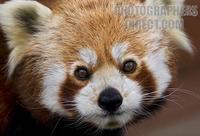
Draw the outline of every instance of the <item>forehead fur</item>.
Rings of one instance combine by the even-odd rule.
[[[97,9],[91,12],[81,13],[84,15],[79,15],[75,16],[75,15],[70,16],[66,15],[60,21],[60,27],[58,28],[59,34],[62,39],[63,43],[62,44],[66,51],[66,55],[66,59],[69,58],[74,57],[73,53],[77,54],[88,63],[89,61],[95,62],[95,59],[98,58],[103,62],[119,57],[119,53],[121,54],[125,48],[128,48],[128,52],[132,52],[138,56],[144,56],[146,49],[145,44],[146,46],[147,41],[139,39],[144,39],[140,33],[126,28],[125,23],[123,18],[118,16],[113,15],[112,11],[108,9],[104,11]],[[120,49],[122,44],[124,48],[123,50]],[[130,47],[125,47],[127,43]],[[64,21],[68,21],[65,24]],[[70,22],[73,20],[75,22]],[[78,58],[74,58],[74,60],[76,59]]]

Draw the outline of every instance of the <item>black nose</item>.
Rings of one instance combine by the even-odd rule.
[[[111,113],[116,111],[121,105],[123,101],[123,99],[121,95],[116,89],[112,88],[106,88],[106,89],[102,91],[99,97],[98,103],[100,108],[101,107],[104,110]]]

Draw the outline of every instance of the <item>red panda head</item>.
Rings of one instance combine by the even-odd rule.
[[[33,115],[40,120],[48,119],[54,114],[71,119],[80,118],[84,122],[88,122],[100,128],[109,129],[122,127],[126,124],[135,119],[140,115],[149,114],[144,111],[146,107],[151,106],[157,100],[164,97],[166,91],[174,77],[173,73],[174,63],[172,43],[181,44],[190,51],[189,43],[181,29],[164,31],[159,29],[139,30],[135,30],[125,26],[128,17],[115,14],[113,10],[113,4],[118,4],[110,1],[103,1],[99,0],[91,1],[62,1],[51,10],[35,1],[9,1],[8,2],[0,6],[0,23],[7,37],[9,47],[11,51],[8,63],[9,74],[8,75],[20,100]],[[150,0],[146,2],[142,2],[135,0],[134,4],[146,5]],[[137,15],[131,18],[137,18]]]

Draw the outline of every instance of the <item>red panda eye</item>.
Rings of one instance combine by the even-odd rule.
[[[135,71],[137,66],[137,63],[133,60],[128,60],[123,63],[122,71],[126,73],[131,73]]]
[[[87,80],[90,78],[90,74],[88,69],[85,67],[79,67],[75,70],[74,74],[77,79],[82,81]]]

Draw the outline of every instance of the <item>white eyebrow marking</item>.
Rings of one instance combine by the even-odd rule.
[[[118,61],[122,60],[122,58],[125,54],[128,48],[129,44],[125,42],[123,43],[116,43],[113,48],[112,51],[112,55],[115,60]]]
[[[95,52],[95,51],[92,50],[88,48],[84,48],[80,50],[79,53],[81,59],[86,63],[90,65],[95,65],[97,62],[97,56]]]

